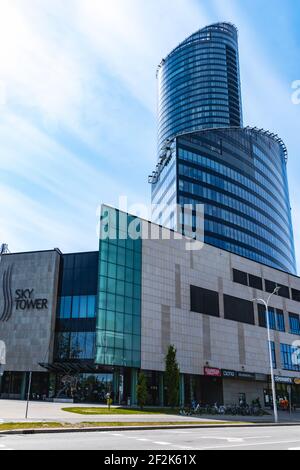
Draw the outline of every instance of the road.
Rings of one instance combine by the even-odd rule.
[[[300,450],[300,426],[295,427],[275,427],[215,429],[197,429],[167,430],[104,432],[92,433],[31,435],[27,436],[18,435],[14,436],[0,436],[0,451],[11,450],[105,450],[112,451],[123,450],[127,451],[134,450],[180,451],[209,450]]]

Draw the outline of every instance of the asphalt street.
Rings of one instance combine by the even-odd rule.
[[[295,427],[275,427],[215,429],[196,429],[136,431],[85,433],[52,434],[24,436],[20,435],[12,436],[0,436],[0,451],[17,450],[107,450],[109,456],[118,450],[144,450],[173,451],[216,450],[300,450],[300,426]]]

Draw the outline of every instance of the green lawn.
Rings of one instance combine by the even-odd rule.
[[[65,426],[61,423],[51,422],[48,423],[38,422],[36,423],[8,423],[0,424],[0,433],[1,431],[14,430],[24,430],[45,429],[62,428]]]
[[[157,409],[149,409],[145,408],[143,411],[139,409],[119,408],[114,408],[114,407],[110,409],[102,407],[103,408],[97,407],[69,407],[61,409],[66,412],[82,415],[148,415],[159,414],[178,415],[180,410],[176,409],[165,408]]]
[[[56,429],[83,429],[87,428],[130,427],[145,427],[154,426],[152,427],[160,426],[158,427],[167,426],[186,426],[197,425],[196,421],[190,422],[184,422],[170,421],[168,422],[83,422],[75,425],[64,423],[57,423],[53,422],[45,423],[10,423],[0,424],[0,432],[10,431],[33,430]],[[236,423],[216,421],[215,423],[209,422],[201,422],[200,425],[224,425],[224,424],[228,425],[245,424],[243,423]]]

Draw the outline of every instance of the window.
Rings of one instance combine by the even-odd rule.
[[[226,295],[224,295],[224,301],[225,317],[226,319],[248,324],[255,325],[254,311],[254,307],[253,303],[248,301]]]
[[[71,318],[72,308],[72,297],[61,297],[59,300],[59,318],[64,319],[69,319]]]
[[[275,344],[274,342],[270,342],[272,355],[273,367],[275,369],[277,369],[277,365],[276,350]]]
[[[282,366],[284,370],[295,371],[300,371],[300,363],[298,353],[297,355],[298,348],[296,347],[290,346],[292,345],[281,344],[281,356]]]
[[[282,332],[285,332],[285,323],[284,314],[282,310],[281,310],[270,308],[269,311],[269,319],[270,329],[275,330]],[[261,304],[258,304],[258,308],[259,324],[260,327],[267,328],[266,313],[265,306]]]
[[[95,295],[97,291],[97,283],[99,252],[94,252],[90,253],[82,253],[66,255],[62,256],[61,270],[60,275],[60,294],[63,298],[64,296],[85,295]]]
[[[300,302],[300,291],[295,289],[292,289],[292,299],[295,301]]]
[[[233,270],[233,278],[234,282],[247,286],[248,286],[248,274],[244,272],[234,269]]]
[[[277,286],[277,284],[275,282],[267,280],[265,280],[265,288],[266,292],[271,293],[273,293]]]
[[[258,310],[259,322],[259,326],[265,328],[267,327],[266,316],[266,310],[264,305],[260,304],[258,304]]]
[[[299,315],[291,313],[289,314],[290,326],[290,333],[293,334],[300,335],[300,320]]]
[[[284,312],[280,310],[277,310],[277,330],[281,332],[285,332],[286,331],[285,327],[285,323]]]
[[[278,284],[277,286],[280,287],[280,290],[278,295],[285,298],[290,299],[290,291],[289,287]]]
[[[274,291],[277,287],[280,288],[278,295],[285,298],[290,298],[290,292],[289,287],[278,284],[272,281],[266,280],[265,281],[265,290],[269,293],[273,293]]]
[[[59,319],[77,319],[96,318],[96,295],[91,295],[89,296],[60,297],[59,308]]]
[[[61,332],[56,334],[55,345],[56,343],[55,352],[55,359],[59,361],[74,360],[90,360],[94,359],[95,355],[95,332]]]
[[[218,317],[220,316],[219,309],[219,296],[217,292],[212,291],[200,288],[200,287],[191,286],[191,311],[208,315]]]
[[[266,310],[264,305],[259,304],[258,306],[259,320],[259,326],[266,328],[267,328]],[[269,308],[269,323],[270,329],[275,330],[277,330],[276,323],[276,319],[275,310],[271,308]]]
[[[269,316],[269,323],[270,329],[274,330],[278,329],[276,327],[276,321],[275,310],[271,308],[270,307],[268,312]]]
[[[234,269],[233,270],[233,281],[240,284],[247,286],[249,286],[258,290],[263,290],[263,283],[261,278],[257,276],[253,275]]]
[[[258,290],[263,290],[263,283],[261,278],[256,276],[252,275],[249,274],[249,286]]]

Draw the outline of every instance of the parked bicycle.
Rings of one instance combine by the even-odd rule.
[[[179,413],[183,416],[193,416],[210,415],[214,416],[218,415],[223,416],[263,416],[267,413],[259,406],[257,405],[250,405],[246,404],[242,406],[233,404],[234,405],[219,405],[216,403],[213,405],[201,405],[195,402],[192,402],[191,406],[185,407],[181,407]]]

